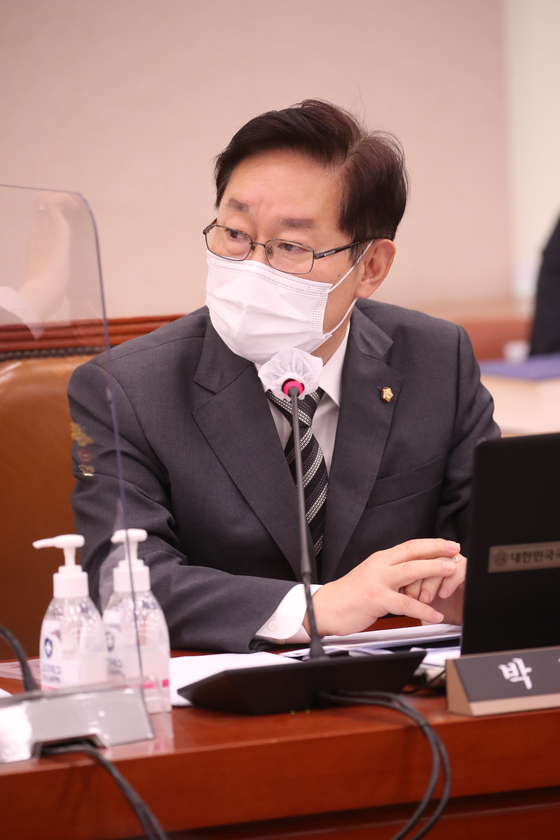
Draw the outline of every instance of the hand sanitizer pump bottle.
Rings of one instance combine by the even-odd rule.
[[[89,596],[87,574],[75,562],[75,549],[84,545],[83,536],[70,534],[32,542],[35,548],[53,547],[64,549],[65,563],[53,577],[54,597],[47,610],[42,625],[40,641],[40,659],[41,685],[43,690],[54,690],[107,682],[106,651],[104,631],[101,615]]]
[[[108,669],[109,679],[116,682],[137,681],[140,677],[140,658],[146,708],[149,713],[170,711],[169,670],[170,645],[168,630],[162,609],[150,589],[150,570],[137,555],[137,544],[147,538],[147,532],[142,529],[117,530],[112,537],[112,543],[125,543],[125,557],[114,570],[114,590],[103,614],[108,654]],[[131,568],[134,593],[134,605],[131,584]],[[128,554],[130,550],[130,566]],[[138,635],[139,651],[137,645]]]

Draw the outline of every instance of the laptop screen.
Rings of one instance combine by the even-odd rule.
[[[498,439],[481,442],[475,452],[469,538],[466,555],[468,559],[466,580],[461,653],[466,654],[560,645],[560,434],[543,434]]]

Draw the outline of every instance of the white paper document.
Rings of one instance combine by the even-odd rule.
[[[450,647],[448,648],[438,648],[428,649],[422,663],[423,666],[438,667],[442,668],[446,666],[446,660],[458,658],[460,655],[460,647]],[[418,650],[424,650],[421,648],[412,648],[411,651]]]
[[[173,706],[188,706],[193,705],[177,693],[179,688],[223,671],[243,668],[260,667],[270,665],[285,665],[286,661],[277,655],[265,652],[259,652],[250,654],[213,654],[209,655],[177,657],[170,660],[170,685],[171,701]]]
[[[345,636],[327,636],[322,639],[324,649],[326,653],[338,650],[358,650],[363,653],[374,653],[379,650],[399,646],[426,644],[432,642],[449,641],[450,644],[460,638],[461,632],[461,627],[456,625],[440,624],[362,632]],[[294,658],[305,655],[309,651],[308,647],[280,654],[285,657]]]
[[[21,667],[18,661],[9,661],[0,663],[0,677],[9,679],[22,680],[22,674]],[[28,659],[28,664],[31,671],[37,682],[40,683],[40,662],[39,658],[35,658],[31,659]]]
[[[326,636],[323,640],[325,644],[334,645],[343,644],[354,642],[361,644],[375,645],[382,647],[397,645],[404,645],[421,642],[439,641],[451,638],[458,638],[461,634],[461,626],[446,624],[431,624],[428,625],[362,632],[345,636]]]

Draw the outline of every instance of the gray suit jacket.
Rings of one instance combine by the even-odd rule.
[[[112,354],[129,527],[144,527],[150,535],[138,552],[151,567],[152,588],[166,613],[173,647],[243,651],[257,647],[252,638],[300,576],[296,490],[254,365],[229,351],[213,328],[205,308],[149,335],[120,345]],[[354,310],[343,372],[339,421],[329,480],[321,582],[339,578],[373,552],[412,538],[435,536],[464,540],[474,446],[481,439],[497,435],[490,396],[480,384],[478,367],[465,331],[455,325],[394,306],[364,300]],[[89,477],[80,471],[80,445],[74,443],[74,467],[77,483],[72,497],[77,532],[87,538],[81,559],[90,576],[91,595],[98,597],[99,583],[110,584],[112,561],[107,561],[113,528],[122,526],[110,412],[107,400],[107,361],[104,353],[76,370],[69,385],[71,415],[93,441],[87,447],[95,473]],[[388,404],[380,398],[382,388],[390,386],[395,397]]]

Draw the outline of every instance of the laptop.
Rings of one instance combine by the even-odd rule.
[[[475,449],[470,528],[466,555],[468,559],[465,592],[461,654],[468,654],[544,647],[560,645],[560,433],[503,438],[481,442]]]

